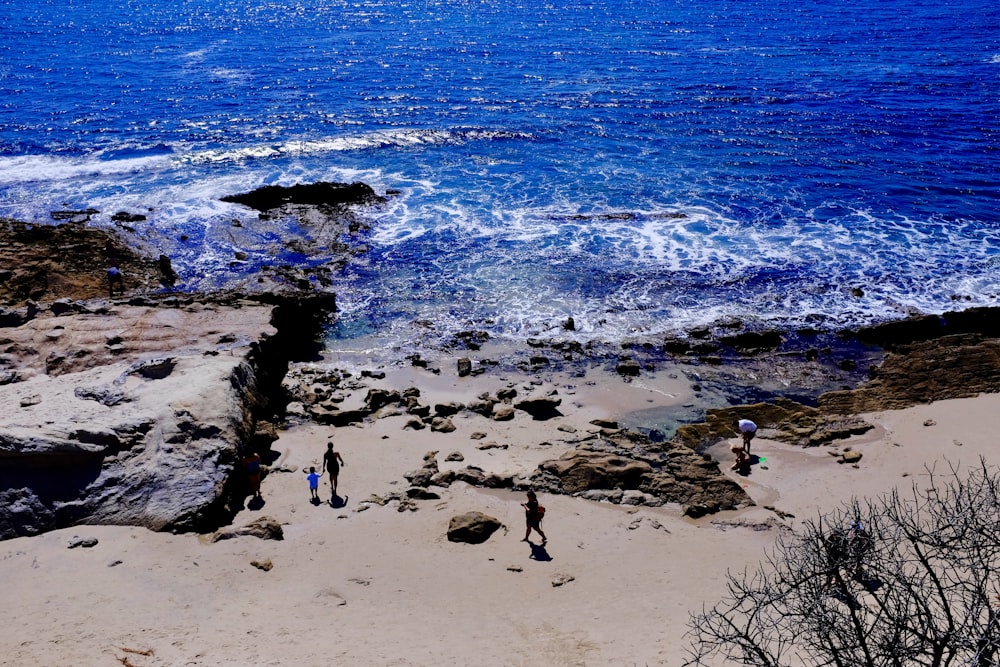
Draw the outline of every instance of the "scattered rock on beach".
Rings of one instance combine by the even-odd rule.
[[[87,548],[92,548],[98,544],[98,539],[91,537],[84,537],[74,536],[67,542],[67,548],[71,549],[80,547]]]
[[[557,390],[551,388],[547,390],[541,389],[531,393],[523,398],[514,402],[514,407],[527,413],[537,420],[544,420],[561,415],[557,408],[561,405],[562,400],[558,395]]]
[[[566,574],[556,574],[551,583],[552,587],[560,587],[575,580],[574,576]]]
[[[846,463],[851,464],[856,463],[860,461],[862,457],[862,452],[855,450],[847,450],[842,453],[840,460],[841,463]]]
[[[265,572],[269,572],[273,567],[273,563],[269,558],[264,560],[254,560],[250,562],[250,565]]]

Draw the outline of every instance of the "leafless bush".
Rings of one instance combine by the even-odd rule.
[[[773,551],[757,568],[728,576],[728,595],[713,607],[691,617],[688,665],[740,664],[773,667],[918,667],[998,667],[1000,657],[1000,475],[983,461],[965,471],[951,465],[941,474],[929,469],[908,492],[893,491],[874,499],[853,501],[814,521],[808,521],[802,530],[779,538]],[[867,543],[855,541],[859,523],[870,539]]]

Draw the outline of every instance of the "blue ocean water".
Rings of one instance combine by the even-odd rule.
[[[214,0],[0,0],[0,216],[46,221],[53,209],[94,207],[101,225],[120,209],[149,215],[139,233],[150,246],[171,256],[187,290],[223,285],[268,263],[300,261],[277,242],[289,231],[256,224],[251,212],[218,199],[266,184],[363,180],[377,189],[401,192],[371,216],[370,251],[334,277],[341,312],[331,344],[351,348],[433,345],[457,330],[475,328],[512,340],[550,333],[572,315],[582,341],[670,333],[732,317],[759,326],[841,326],[996,302],[1000,286],[1000,8],[994,0],[862,0],[848,4],[815,0],[598,0],[569,3],[517,0],[424,1]],[[248,254],[248,262],[232,262],[236,250]],[[235,237],[232,219],[244,221]]]

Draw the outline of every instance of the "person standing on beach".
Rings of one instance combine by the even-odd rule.
[[[540,526],[542,518],[544,515],[544,508],[539,505],[535,491],[527,491],[527,502],[521,504],[525,508],[526,524],[526,531],[525,536],[522,541],[529,541],[529,537],[532,530],[536,530],[542,538],[543,547],[547,542],[547,538],[542,530]]]
[[[256,498],[261,497],[260,487],[261,481],[262,469],[261,471],[262,460],[260,456],[257,452],[253,452],[245,457],[243,461],[247,476],[250,493]]]
[[[742,437],[744,451],[749,457],[750,449],[750,443],[754,436],[758,426],[752,421],[748,419],[740,419],[737,424]]]
[[[332,442],[328,442],[326,451],[323,458],[323,465],[322,469],[328,472],[332,489],[332,496],[334,499],[337,495],[338,478],[341,465],[345,465],[341,455],[335,450]]]

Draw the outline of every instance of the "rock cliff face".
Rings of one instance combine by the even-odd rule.
[[[207,527],[223,519],[233,501],[233,468],[253,438],[259,408],[266,402],[260,386],[260,351],[275,334],[271,306],[237,301],[222,305],[110,306],[93,313],[56,314],[46,309],[21,326],[0,329],[0,359],[9,370],[0,393],[0,537],[29,534],[81,522],[141,525],[157,530]]]

